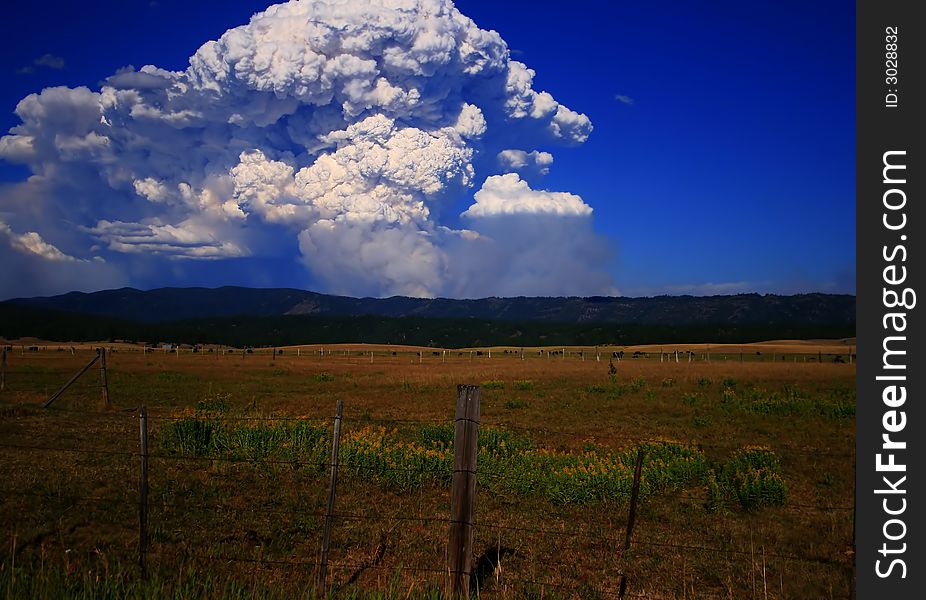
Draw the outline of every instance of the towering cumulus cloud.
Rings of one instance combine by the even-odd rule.
[[[185,71],[168,71],[152,66],[122,69],[107,79],[99,89],[55,87],[24,98],[15,110],[22,122],[0,140],[0,159],[29,166],[34,176],[3,191],[0,201],[0,252],[12,260],[44,260],[51,265],[97,268],[107,283],[119,278],[138,285],[170,282],[170,274],[205,259],[218,269],[234,261],[298,254],[302,267],[289,280],[317,284],[326,291],[349,294],[434,296],[439,295],[603,293],[611,289],[610,279],[599,271],[607,253],[591,228],[592,208],[574,194],[533,189],[514,170],[546,174],[554,158],[544,148],[584,143],[592,128],[589,118],[558,103],[550,93],[533,90],[533,70],[512,58],[498,33],[481,29],[446,0],[305,0],[272,6],[193,54]],[[474,162],[479,155],[497,172],[475,173]],[[459,218],[450,211],[467,197],[471,205]]]

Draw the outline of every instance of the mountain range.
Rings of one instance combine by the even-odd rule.
[[[592,297],[530,297],[470,299],[360,298],[322,294],[301,289],[213,288],[163,288],[146,291],[128,288],[87,293],[73,292],[57,296],[13,299],[0,303],[0,335],[10,338],[26,335],[56,339],[96,339],[111,338],[229,343],[237,345],[354,341],[441,344],[450,347],[483,344],[540,345],[555,338],[557,343],[642,343],[654,341],[756,341],[776,338],[851,337],[855,333],[855,297],[850,295],[804,294],[791,296],[748,294],[722,296]]]
[[[13,299],[4,303],[28,307],[110,317],[148,323],[215,317],[252,316],[262,317],[287,315],[458,318],[569,323],[607,322],[659,324],[701,324],[705,323],[750,324],[782,322],[812,324],[850,324],[855,322],[855,296],[846,295],[810,294],[788,296],[749,294],[701,297],[693,296],[662,296],[642,298],[616,297],[530,297],[467,299],[428,299],[397,296],[385,298],[353,298],[285,288],[261,289],[238,287],[214,288],[161,288],[148,291],[126,288],[89,293],[73,292],[57,296]]]

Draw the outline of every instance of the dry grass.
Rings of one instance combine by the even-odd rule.
[[[630,577],[630,592],[652,598],[773,598],[846,597],[851,563],[854,417],[828,408],[855,406],[855,366],[815,360],[817,352],[847,352],[853,343],[778,343],[710,349],[711,361],[659,361],[659,346],[649,358],[629,359],[635,348],[627,348],[613,381],[608,374],[608,349],[599,363],[592,347],[549,358],[529,348],[521,361],[518,347],[492,349],[492,359],[462,350],[442,351],[359,345],[326,346],[332,353],[322,357],[310,347],[288,348],[273,360],[268,353],[141,353],[127,344],[108,357],[111,399],[121,407],[149,405],[153,453],[171,417],[205,400],[226,402],[228,416],[281,415],[331,420],[336,400],[344,400],[346,432],[381,423],[413,434],[417,421],[440,422],[452,418],[456,383],[494,382],[482,390],[482,422],[530,436],[536,446],[559,452],[621,451],[644,439],[670,439],[697,444],[717,469],[739,448],[760,444],[776,452],[789,493],[784,507],[708,511],[706,485],[649,497],[641,507],[631,551],[620,554],[627,508],[623,503],[559,504],[541,497],[497,490],[477,492],[476,552],[510,547],[498,579],[488,578],[482,595],[494,597],[605,597],[617,588],[621,570]],[[9,354],[8,390],[0,396],[0,521],[8,537],[1,554],[4,582],[13,573],[70,572],[75,582],[92,572],[105,580],[135,581],[137,463],[138,423],[127,413],[101,410],[98,375],[92,369],[46,413],[27,407],[41,402],[92,356],[89,350],[57,351],[54,344],[44,351]],[[164,459],[151,459],[152,570],[157,581],[172,583],[180,572],[214,587],[192,585],[189,597],[228,596],[231,583],[262,597],[266,589],[290,597],[311,588],[319,544],[327,481],[323,471],[293,464]],[[445,522],[412,521],[409,517],[447,518],[450,494],[436,483],[401,492],[352,475],[339,482],[338,510],[370,518],[335,521],[331,581],[344,597],[361,590],[400,590],[399,597],[426,594],[441,582],[447,531]],[[101,449],[126,455],[29,450],[9,445]],[[97,411],[96,417],[66,410]],[[209,560],[218,556],[248,561]]]

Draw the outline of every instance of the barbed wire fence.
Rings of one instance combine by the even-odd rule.
[[[4,501],[48,501],[68,509],[78,506],[94,508],[85,514],[96,524],[119,529],[124,543],[137,531],[137,559],[140,578],[149,577],[150,562],[170,560],[284,569],[298,572],[320,592],[353,584],[366,572],[411,573],[456,596],[479,592],[487,585],[515,585],[554,590],[581,597],[589,588],[567,583],[568,577],[555,580],[548,574],[574,571],[575,564],[549,556],[535,557],[543,569],[518,574],[503,566],[508,558],[524,550],[501,545],[502,535],[549,536],[559,538],[556,549],[594,547],[613,553],[612,569],[595,586],[596,595],[611,597],[650,597],[635,590],[626,572],[628,550],[637,546],[720,554],[755,565],[757,552],[750,539],[750,545],[706,546],[658,539],[634,531],[641,466],[646,456],[642,447],[638,451],[632,493],[627,507],[628,511],[619,527],[602,527],[575,521],[575,513],[545,509],[546,519],[560,519],[560,527],[528,526],[474,519],[477,476],[523,482],[522,476],[478,470],[479,388],[459,388],[457,417],[437,422],[455,425],[454,449],[466,448],[472,459],[454,459],[452,469],[386,465],[338,464],[339,427],[335,426],[330,437],[332,459],[275,458],[271,455],[206,455],[163,451],[163,444],[149,445],[149,423],[162,424],[190,418],[165,411],[150,411],[144,406],[100,412],[50,406],[66,389],[66,385],[39,408],[32,404],[0,404],[10,414],[103,422],[128,430],[138,427],[137,445],[118,449],[85,439],[74,445],[35,443],[25,439],[1,439],[0,450],[28,454],[93,456],[126,463],[122,473],[136,473],[137,486],[125,486],[126,494],[70,494],[66,488],[53,492],[0,485]],[[314,474],[313,483],[328,470],[331,478],[325,491],[297,505],[268,502],[247,506],[246,488],[238,486],[237,502],[192,502],[169,492],[170,478],[161,479],[156,497],[152,499],[149,478],[160,479],[179,464],[301,468]],[[364,472],[415,473],[451,483],[450,512],[420,511],[416,514],[387,514],[376,506],[364,512],[338,510],[335,491],[339,470],[365,480]],[[163,534],[175,513],[192,510],[221,513],[275,515],[283,519],[298,517],[324,523],[323,533],[310,527],[315,536],[292,549],[315,549],[314,557],[284,556],[264,549],[269,545],[257,531],[205,541],[202,537]],[[374,523],[381,527],[413,523],[433,529],[429,535],[435,549],[443,536],[445,549],[422,564],[385,564],[388,541],[382,539],[360,560],[356,540],[345,539],[347,550],[331,559],[330,534],[349,522]],[[224,423],[290,423],[325,427],[339,425],[367,427],[374,423],[402,426],[434,425],[436,420],[356,418],[344,420],[339,406],[333,419],[316,417],[208,414],[208,419]],[[774,560],[844,568],[845,564],[830,556],[805,556],[767,551],[761,548],[761,561]],[[784,509],[831,513],[852,511],[854,507],[788,503]],[[555,428],[522,427],[505,424],[507,428],[543,436],[551,434],[567,436],[577,434]],[[781,452],[849,459],[852,454],[810,451],[796,447],[782,447]],[[97,356],[102,367],[103,399],[110,406],[105,381],[105,350],[100,349]],[[738,444],[690,444],[691,448],[739,449]],[[625,439],[630,444],[662,444],[666,441],[642,437]],[[700,503],[704,497],[674,492],[673,497]],[[126,518],[132,510],[138,510],[137,527]],[[250,547],[253,555],[242,554],[239,547]],[[476,539],[486,551],[477,556]],[[237,551],[224,550],[224,546],[239,546]],[[454,504],[462,503],[466,508],[458,511]],[[79,374],[94,364],[94,358]]]

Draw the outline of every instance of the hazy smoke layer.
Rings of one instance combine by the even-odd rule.
[[[35,176],[0,195],[0,253],[15,261],[45,261],[49,287],[73,285],[72,276],[55,278],[53,266],[98,270],[100,283],[114,281],[112,262],[143,265],[120,270],[127,283],[169,282],[171,266],[180,261],[280,256],[293,252],[327,291],[352,294],[446,295],[604,293],[613,288],[599,268],[608,254],[590,227],[592,209],[574,194],[532,189],[517,173],[545,175],[554,158],[548,151],[511,149],[526,140],[546,148],[583,143],[593,128],[589,119],[532,88],[533,71],[512,58],[498,33],[480,29],[448,0],[315,0],[278,4],[203,46],[191,57],[187,70],[174,72],[151,66],[123,69],[107,79],[100,89],[55,87],[24,98],[15,109],[22,123],[0,140],[0,158],[29,166]],[[474,195],[471,188],[490,173],[475,174],[472,160],[479,153],[495,156],[502,175],[489,176]],[[476,200],[463,214],[467,230],[446,228],[447,208],[464,196]],[[517,140],[487,142],[505,139],[504,131],[516,132]]]

